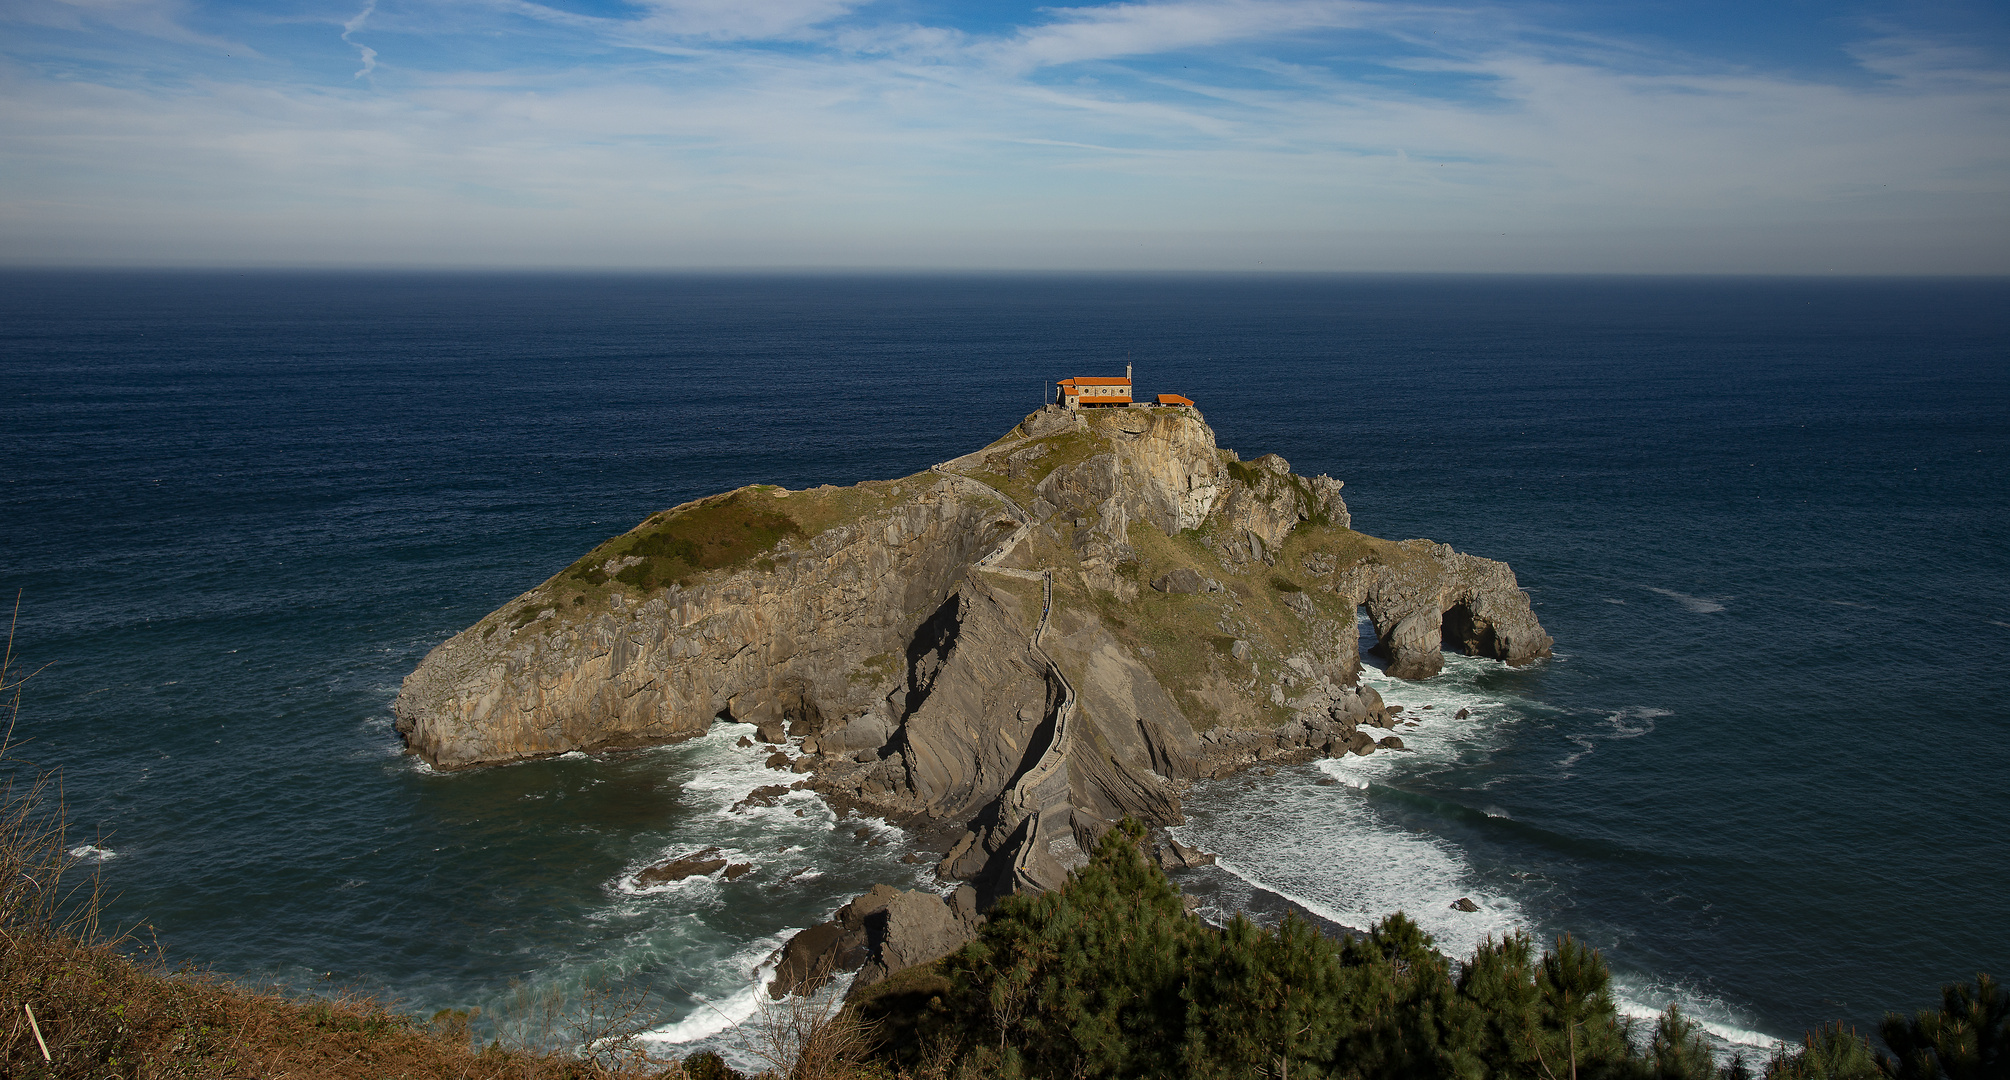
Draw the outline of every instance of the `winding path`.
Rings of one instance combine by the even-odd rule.
[[[1034,522],[1008,495],[983,482],[949,469],[951,461],[932,466],[941,475],[975,485],[999,499],[1015,515],[1020,527],[976,563],[976,569],[1042,582],[1043,607],[1040,621],[1028,644],[1062,688],[1063,696],[1056,712],[1054,729],[1046,748],[1032,767],[1020,775],[1003,795],[1007,805],[1033,818],[1013,863],[1014,878],[1037,887],[1029,863],[1038,852],[1037,843],[1046,814],[1058,811],[1073,813],[1065,785],[1059,795],[1042,797],[1041,790],[1064,769],[1072,733],[1072,722],[1077,700],[1071,681],[1041,645],[1053,612],[1053,570],[1031,571],[997,567],[996,563],[1012,551],[1030,533]]]

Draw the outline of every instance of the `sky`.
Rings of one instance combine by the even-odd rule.
[[[1553,0],[1501,3],[1358,0],[1157,0],[1065,6],[982,2],[807,0],[0,0],[0,264],[19,266],[1080,270],[1864,274],[2010,274],[2010,5],[1998,0],[1834,3],[1793,0]]]

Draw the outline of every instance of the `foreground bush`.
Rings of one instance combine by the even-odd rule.
[[[1000,900],[976,941],[927,970],[891,980],[857,1005],[858,1018],[884,1032],[879,1058],[885,1067],[935,1076],[1093,1078],[1332,1077],[1341,1080],[1750,1080],[1742,1059],[1720,1069],[1695,1023],[1672,1008],[1649,1027],[1619,1017],[1611,997],[1609,971],[1599,953],[1565,935],[1541,952],[1526,934],[1485,942],[1456,970],[1421,929],[1397,912],[1359,940],[1333,941],[1294,916],[1266,929],[1238,917],[1219,930],[1186,913],[1176,889],[1144,852],[1145,829],[1127,820],[1102,840],[1088,865],[1054,893]],[[1890,1076],[1911,1080],[2010,1080],[2004,1071],[2006,997],[1984,976],[1975,988],[1950,987],[1943,1010],[1884,1022],[1884,1039],[1897,1057],[1881,1057],[1852,1032],[1827,1028],[1798,1048],[1780,1050],[1764,1071],[1768,1080],[1838,1080]]]

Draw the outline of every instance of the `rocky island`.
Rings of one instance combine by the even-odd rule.
[[[1253,766],[1394,748],[1392,709],[1359,681],[1357,611],[1366,609],[1392,676],[1417,680],[1439,672],[1445,647],[1518,665],[1549,655],[1550,643],[1508,566],[1426,540],[1386,541],[1353,531],[1338,480],[1299,476],[1276,454],[1242,462],[1191,407],[1077,410],[1047,406],[983,449],[905,478],[799,491],[758,484],[659,512],[434,649],[404,682],[394,710],[407,748],[438,769],[458,769],[562,753],[639,747],[696,735],[721,719],[756,725],[776,765],[835,804],[882,816],[941,844],[940,877],[967,884],[947,898],[877,888],[792,944],[778,990],[812,967],[812,953],[878,977],[955,948],[996,896],[1058,887],[1119,818],[1176,825],[1186,784]],[[1170,843],[1161,857],[1176,863],[1199,857]]]

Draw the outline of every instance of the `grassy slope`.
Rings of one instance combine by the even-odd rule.
[[[627,532],[604,541],[566,569],[481,621],[481,635],[486,638],[502,627],[519,628],[548,610],[561,615],[577,615],[606,610],[610,595],[644,596],[674,584],[686,585],[748,567],[772,571],[774,550],[785,544],[798,544],[833,528],[850,524],[884,511],[935,481],[925,473],[890,481],[870,481],[847,487],[828,486],[791,493],[772,485],[755,485],[693,501],[655,514]]]

